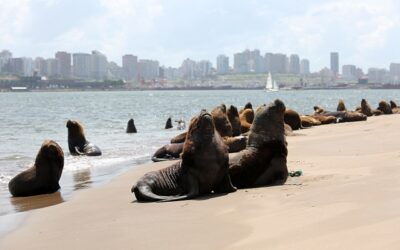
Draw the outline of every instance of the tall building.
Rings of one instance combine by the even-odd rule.
[[[46,68],[46,64],[45,59],[41,57],[37,57],[36,59],[35,57],[33,69],[39,76],[45,76]]]
[[[331,52],[330,55],[330,68],[332,72],[336,75],[340,74],[339,73],[339,53],[337,52]]]
[[[71,54],[66,52],[60,51],[55,54],[55,57],[58,61],[58,75],[62,78],[67,79],[71,77]]]
[[[256,49],[252,51],[248,50],[242,51],[244,52],[234,54],[234,71],[237,73],[259,73],[266,72],[265,67],[265,59],[260,55],[260,51]]]
[[[298,55],[294,54],[290,56],[289,67],[289,73],[295,74],[299,74],[300,72],[300,60]]]
[[[196,64],[196,75],[200,77],[206,77],[212,74],[211,73],[212,66],[211,62],[207,61],[208,60],[204,60],[197,63]]]
[[[391,83],[396,84],[400,84],[400,63],[391,63],[390,66],[390,73]]]
[[[98,51],[92,51],[91,58],[91,75],[90,73],[91,78],[100,81],[98,80],[103,80],[107,79],[108,75],[108,63],[107,58],[105,55]]]
[[[182,76],[183,78],[188,80],[192,80],[196,78],[196,62],[188,58],[182,62],[181,68]]]
[[[247,73],[250,71],[249,68],[248,60],[249,58],[249,54],[245,52],[239,53],[234,54],[234,69],[235,73]]]
[[[305,75],[310,74],[310,63],[308,59],[302,59],[300,63],[300,74],[301,74]]]
[[[228,74],[229,72],[229,57],[228,57],[224,55],[219,55],[217,58],[217,74],[221,75]]]
[[[136,80],[137,80],[138,72],[138,57],[130,54],[126,55],[125,54],[122,58],[122,65],[124,77],[124,79],[129,81]]]
[[[342,68],[342,78],[346,80],[356,80],[358,79],[357,68],[355,65],[343,65]]]
[[[86,53],[74,53],[73,56],[73,76],[77,78],[87,79],[90,78],[91,68],[91,55]]]
[[[142,80],[154,80],[159,77],[159,62],[154,60],[141,59],[138,64],[139,72],[139,79]]]
[[[369,68],[368,71],[368,82],[371,83],[376,83],[383,84],[389,82],[388,79],[388,72],[386,69],[376,68]]]
[[[12,57],[12,53],[11,52],[7,50],[4,50],[0,52],[0,73],[4,71],[6,70],[4,69],[3,71],[3,68],[9,61]]]
[[[288,59],[286,55],[278,53],[279,54],[273,54],[272,59],[272,61],[270,67],[271,67],[270,72],[273,73],[287,73],[288,67]]]
[[[264,57],[265,63],[265,71],[267,72],[271,72],[272,74],[272,70],[273,58],[274,54],[272,53],[266,53]]]
[[[59,62],[58,60],[54,58],[50,58],[50,59],[45,60],[45,74],[47,77],[54,78],[59,77]]]

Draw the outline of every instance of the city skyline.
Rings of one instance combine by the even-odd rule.
[[[396,62],[400,56],[396,43],[400,37],[399,31],[400,23],[396,10],[400,8],[400,3],[388,0],[378,1],[316,1],[308,0],[301,3],[285,0],[276,3],[272,1],[247,1],[243,3],[228,1],[212,1],[190,2],[181,0],[163,1],[159,0],[143,1],[116,0],[118,1],[90,0],[86,2],[54,0],[2,0],[0,13],[1,31],[0,45],[13,51],[15,57],[28,56],[33,58],[37,56],[52,57],[54,51],[66,51],[77,52],[97,50],[107,55],[109,59],[121,65],[121,55],[126,54],[133,54],[143,58],[151,58],[159,60],[161,65],[178,67],[185,58],[214,61],[218,54],[228,54],[232,63],[234,52],[257,48],[263,51],[289,54],[300,54],[311,61],[311,71],[316,71],[330,64],[326,54],[335,51],[340,53],[342,62],[358,66],[365,70],[369,67],[387,68],[387,62]],[[91,10],[88,15],[87,9]]]

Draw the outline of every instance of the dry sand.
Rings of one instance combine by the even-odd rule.
[[[349,123],[323,126],[295,132],[296,136],[288,137],[289,147],[288,170],[302,169],[304,174],[301,178],[290,178],[285,186],[241,190],[228,195],[204,197],[194,200],[164,203],[136,203],[130,192],[131,185],[146,172],[166,166],[171,163],[149,164],[132,170],[114,179],[108,184],[101,187],[80,191],[69,202],[29,212],[23,225],[0,240],[0,249],[272,249],[398,249],[400,245],[400,172],[400,115],[373,117],[366,122]]]

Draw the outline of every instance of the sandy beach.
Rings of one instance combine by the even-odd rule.
[[[0,249],[379,249],[399,249],[400,239],[397,234],[400,230],[400,149],[400,115],[371,117],[365,122],[346,123],[316,127],[294,132],[295,136],[288,137],[289,149],[288,164],[289,170],[302,170],[304,175],[297,178],[291,178],[282,186],[240,190],[227,195],[201,197],[195,200],[161,203],[137,203],[130,191],[132,184],[146,172],[167,166],[172,162],[143,165],[115,178],[109,184],[77,192],[69,201],[53,206],[30,211],[26,214],[20,226],[0,239]]]

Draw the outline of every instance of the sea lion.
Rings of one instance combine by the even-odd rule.
[[[384,114],[393,114],[391,106],[387,102],[382,100],[382,101],[379,102],[377,110],[379,110]]]
[[[86,140],[83,127],[78,121],[74,121],[68,120],[67,123],[66,127],[68,128],[68,140],[69,152],[73,155],[99,156],[102,154],[100,149],[95,145]]]
[[[49,140],[43,143],[36,157],[35,164],[30,168],[20,173],[11,180],[8,185],[10,193],[15,197],[39,195],[40,194],[47,194],[56,192],[60,188],[59,181],[61,177],[64,164],[64,155],[60,146],[55,141]]]
[[[223,103],[222,105],[215,107],[211,112],[211,113],[215,126],[216,129],[221,136],[222,137],[231,137],[233,133],[232,130],[232,126],[226,113],[226,107]]]
[[[182,159],[171,166],[160,170],[148,173],[138,180],[131,190],[135,194],[137,201],[169,201],[187,199],[193,198],[202,195],[211,193],[211,191],[224,193],[237,191],[231,182],[228,172],[229,163],[228,148],[222,141],[221,136],[216,131],[213,119],[211,115],[203,110],[198,116],[193,118],[190,124],[182,155]]]
[[[251,103],[249,102],[247,103],[246,103],[244,107],[239,111],[239,116],[244,110],[249,109],[253,110],[253,107]]]
[[[302,124],[300,116],[297,112],[291,109],[286,109],[285,113],[284,114],[284,122],[290,126],[293,130],[297,130],[301,128],[302,128]]]
[[[391,100],[390,103],[390,104],[392,111],[393,114],[400,114],[400,109],[395,102]]]
[[[352,111],[340,111],[332,112],[326,111],[318,115],[314,115],[314,117],[323,116],[327,117],[332,116],[336,118],[336,122],[340,123],[341,122],[348,122],[363,121],[367,120],[367,116],[361,113]]]
[[[254,111],[251,109],[246,109],[239,115],[241,126],[241,133],[245,133],[249,131],[252,123],[254,119]]]
[[[382,114],[382,112],[378,110],[372,110],[371,106],[368,103],[365,99],[362,99],[361,104],[361,109],[360,113],[361,113],[367,116],[378,115]]]
[[[338,111],[347,111],[346,107],[345,106],[344,102],[341,98],[338,103],[337,110]]]
[[[284,119],[285,105],[281,100],[276,100],[267,106],[262,110],[257,112],[253,123],[250,130],[247,147],[237,154],[231,156],[229,160],[229,172],[233,185],[239,188],[245,188],[281,184],[285,183],[288,176],[287,161],[287,145],[284,133]]]
[[[126,133],[137,133],[137,130],[135,126],[134,121],[133,119],[130,119],[127,124]]]
[[[322,125],[321,124],[321,122],[313,117],[314,116],[303,115],[301,117],[300,115],[301,123],[302,127],[307,128],[314,126]]]
[[[154,153],[152,157],[152,161],[156,162],[170,160],[178,159],[183,150],[183,147],[184,143],[175,143],[171,144],[165,145],[159,149]]]
[[[315,112],[315,114],[320,114],[324,112],[325,112],[324,108],[321,108],[323,107],[316,105],[318,106],[314,106],[313,108]]]
[[[313,115],[312,118],[313,118],[320,122],[320,124],[324,125],[327,124],[337,123],[337,118],[334,116],[317,115]]]
[[[173,128],[172,121],[171,117],[170,116],[167,120],[166,124],[165,125],[165,129],[168,129]]]
[[[248,137],[246,136],[240,135],[242,136],[230,137],[226,137],[222,138],[224,143],[228,146],[228,152],[231,153],[235,153],[240,151],[246,148],[247,142]]]
[[[232,127],[232,136],[239,136],[241,133],[241,125],[238,111],[236,107],[232,105],[231,105],[227,111],[227,115]]]

